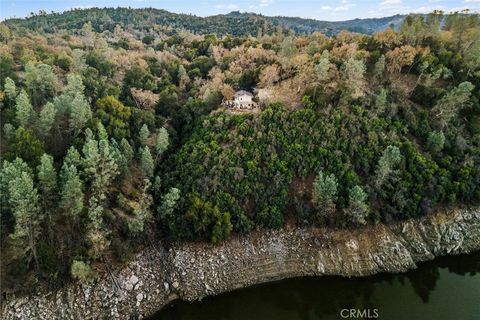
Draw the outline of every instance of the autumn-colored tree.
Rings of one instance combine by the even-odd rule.
[[[263,87],[268,87],[279,81],[280,79],[278,66],[275,64],[271,65],[269,65],[263,69],[260,75],[260,86]]]
[[[397,47],[394,49],[387,52],[385,56],[387,63],[386,67],[389,72],[400,72],[403,67],[410,66],[414,61],[417,51],[415,48],[409,45],[403,45],[405,46]]]
[[[393,29],[389,27],[384,31],[378,32],[373,35],[374,40],[378,42],[382,47],[384,49],[391,49],[395,47],[400,45],[402,42],[402,38],[401,34],[397,33]]]

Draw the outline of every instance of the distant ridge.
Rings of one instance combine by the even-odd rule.
[[[246,36],[251,35],[276,33],[280,27],[284,32],[289,31],[302,34],[310,34],[314,32],[321,32],[329,36],[335,35],[342,30],[366,34],[371,34],[385,29],[390,25],[398,26],[403,20],[406,15],[397,15],[380,18],[357,19],[345,21],[324,21],[294,17],[285,17],[279,16],[271,17],[253,13],[243,13],[236,11],[225,14],[206,17],[201,17],[189,14],[182,14],[172,13],[162,9],[148,8],[141,9],[123,8],[91,8],[87,9],[75,9],[59,13],[42,14],[20,19],[8,19],[3,22],[13,29],[25,28],[42,33],[52,33],[61,29],[72,30],[80,29],[84,23],[91,21],[94,28],[98,33],[107,30],[112,31],[117,24],[122,26],[135,25],[137,29],[148,29],[156,25],[167,26],[175,30],[183,29],[200,34],[214,33],[220,35]]]

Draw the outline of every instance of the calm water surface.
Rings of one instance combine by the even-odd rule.
[[[341,319],[341,309],[370,309],[370,315],[374,316],[373,309],[378,309],[378,319],[397,320],[414,320],[418,319],[433,320],[480,320],[480,252],[469,255],[442,258],[420,265],[419,269],[398,275],[382,275],[364,278],[320,277],[291,279],[257,286],[205,299],[201,302],[191,303],[179,301],[172,303],[151,319],[157,320],[258,320]],[[361,316],[353,319],[363,319]]]

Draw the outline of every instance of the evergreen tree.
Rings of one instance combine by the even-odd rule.
[[[35,117],[35,113],[32,105],[29,100],[29,98],[25,90],[22,89],[16,99],[16,118],[20,126],[25,127],[33,123]]]
[[[104,203],[106,199],[106,193],[112,181],[118,174],[118,166],[115,160],[113,151],[107,139],[107,135],[102,124],[99,123],[97,129],[98,140],[96,140],[91,130],[86,129],[86,141],[82,149],[83,153],[82,164],[84,169],[84,173],[90,183],[91,195],[88,205],[88,215],[89,219],[88,230],[88,236],[91,246],[91,256],[95,258],[99,257],[109,245],[107,237],[109,232],[104,226],[103,221]]]
[[[329,79],[330,77],[330,71],[333,66],[334,66],[330,61],[330,55],[328,50],[324,50],[317,65],[315,67],[315,71],[317,79],[321,82],[323,82]]]
[[[378,114],[382,114],[386,110],[388,102],[387,99],[387,90],[383,88],[382,88],[376,98],[375,103],[375,113]]]
[[[139,135],[139,139],[141,144],[144,145],[146,144],[148,139],[150,135],[150,132],[147,125],[145,124],[143,124],[140,130]]]
[[[104,208],[100,203],[101,199],[100,199],[95,196],[91,196],[89,200],[88,207],[88,212],[89,222],[87,232],[87,237],[91,245],[91,249],[89,253],[92,258],[99,258],[108,247],[110,243],[107,237],[108,237],[109,231],[105,227],[103,222],[103,218]]]
[[[429,136],[427,141],[427,145],[428,149],[434,153],[436,153],[440,152],[444,148],[445,140],[445,136],[443,132],[441,131],[438,132],[436,131],[432,132],[431,132]]]
[[[154,163],[150,150],[148,146],[144,146],[146,147],[140,149],[140,161],[141,167],[145,175],[149,178],[153,176],[154,170]]]
[[[55,120],[56,115],[57,111],[54,104],[50,102],[48,102],[42,109],[40,113],[39,122],[39,128],[40,132],[43,136],[47,136],[49,133]]]
[[[288,36],[290,37],[286,37],[281,44],[281,55],[287,58],[291,58],[293,56],[298,53],[298,49],[297,49],[292,37]]]
[[[174,211],[176,207],[177,203],[180,199],[180,190],[176,188],[171,188],[168,192],[163,198],[161,204],[157,209],[158,216],[163,223],[167,226],[170,231],[174,231],[176,228],[176,218],[174,214]]]
[[[385,69],[385,56],[383,55],[381,55],[379,59],[377,61],[374,66],[374,76],[379,80],[381,80],[383,77]]]
[[[79,134],[83,129],[92,116],[92,112],[90,106],[83,95],[77,94],[71,103],[70,117],[69,126],[71,130],[75,136]]]
[[[62,186],[60,196],[60,207],[66,215],[71,217],[75,220],[77,220],[84,206],[84,202],[83,183],[79,175],[76,167],[72,164],[69,165],[68,162],[64,162],[61,172],[61,178]]]
[[[72,64],[73,70],[79,73],[79,74],[83,74],[83,73],[87,67],[85,58],[84,51],[80,49],[74,49],[72,52],[72,60],[73,60]]]
[[[52,67],[46,64],[40,64],[36,65],[32,62],[28,62],[25,67],[25,83],[34,105],[38,106],[42,104],[54,96],[56,84],[57,84],[57,78],[53,71]]]
[[[364,92],[365,83],[364,78],[364,74],[366,70],[365,64],[362,60],[358,60],[353,58],[349,58],[346,62],[343,67],[343,72],[344,82],[346,87],[350,93],[353,98],[357,98],[363,96]]]
[[[164,151],[168,148],[169,144],[169,138],[168,133],[166,129],[162,127],[159,131],[156,136],[155,146],[155,150],[157,155],[157,158],[162,155]]]
[[[79,74],[68,74],[67,79],[67,84],[64,88],[63,90],[63,94],[65,94],[71,99],[75,98],[77,96],[83,96],[84,94],[85,87],[83,83],[82,78]]]
[[[83,147],[83,154],[82,163],[86,177],[91,181],[92,193],[99,195],[99,199],[103,201],[104,194],[110,184],[118,173],[118,167],[114,160],[113,153],[108,140],[106,140],[103,126],[99,123],[98,130],[99,140],[96,140],[90,128],[86,130],[86,142]]]
[[[48,212],[54,209],[54,204],[57,194],[58,190],[57,179],[57,173],[54,167],[53,162],[53,157],[47,154],[43,154],[40,160],[40,164],[37,169],[38,173],[39,188],[42,196],[43,207],[45,212]]]
[[[77,149],[73,146],[72,146],[68,149],[67,154],[64,159],[64,164],[66,164],[68,166],[72,166],[72,165],[76,168],[80,168],[81,164],[82,166],[82,161],[81,156]]]
[[[19,127],[15,132],[13,139],[10,142],[9,149],[7,154],[9,158],[19,157],[21,158],[31,165],[34,166],[38,165],[41,156],[44,152],[43,146],[40,140],[39,140],[31,129],[27,129],[23,127]]]
[[[133,149],[128,141],[124,138],[123,137],[120,143],[120,150],[122,154],[123,154],[127,161],[127,162],[131,162],[132,161],[134,157],[134,153]]]
[[[39,265],[37,252],[36,248],[41,234],[41,223],[43,219],[38,206],[39,198],[37,190],[34,186],[33,179],[29,172],[21,171],[20,175],[11,180],[8,185],[9,203],[12,212],[15,219],[15,226],[14,231],[10,236],[17,250],[18,257],[24,256],[33,257],[37,271],[39,270]]]
[[[314,205],[317,209],[319,213],[316,218],[317,222],[321,222],[327,215],[333,213],[335,210],[335,203],[337,196],[338,182],[336,178],[333,174],[326,175],[321,169],[313,183],[312,197],[312,201]]]
[[[0,171],[0,207],[2,212],[7,212],[10,208],[8,204],[9,202],[9,186],[10,182],[17,178],[21,176],[22,172],[26,172],[31,175],[32,171],[26,162],[22,159],[17,157],[16,159],[11,162],[7,161],[3,162],[2,168]]]
[[[365,192],[360,186],[357,185],[350,189],[349,198],[349,205],[346,211],[349,220],[352,224],[359,225],[364,225],[369,212],[369,207],[366,201],[368,196]]]
[[[7,141],[9,140],[13,140],[15,135],[15,128],[12,124],[8,123],[5,123],[3,128],[4,136],[3,136]]]
[[[443,97],[438,101],[431,111],[434,119],[437,123],[440,128],[441,129],[445,128],[452,120],[458,116],[459,111],[469,105],[469,101],[474,85],[468,81],[461,83],[455,88],[449,92]]]
[[[375,184],[379,190],[383,184],[388,176],[393,173],[396,166],[400,163],[401,159],[401,154],[399,149],[395,146],[388,146],[384,151],[379,161],[376,171]]]
[[[5,80],[4,89],[6,96],[10,101],[14,101],[16,97],[16,86],[14,81],[9,77],[8,76]]]
[[[145,223],[151,218],[151,214],[150,207],[152,203],[152,197],[149,192],[151,185],[150,181],[148,179],[144,179],[143,184],[142,192],[133,212],[135,218],[128,220],[127,224],[129,230],[132,234],[137,235],[143,232]]]

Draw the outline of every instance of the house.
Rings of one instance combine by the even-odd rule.
[[[237,91],[234,95],[234,100],[227,101],[225,102],[225,106],[233,110],[250,110],[256,108],[257,104],[253,99],[253,94],[249,92],[244,90],[239,90],[241,91]]]

